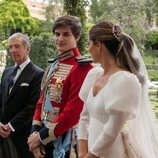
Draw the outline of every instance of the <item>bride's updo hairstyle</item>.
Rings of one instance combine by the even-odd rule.
[[[99,43],[97,42],[102,42],[109,52],[115,59],[117,64],[122,68],[127,70],[135,74],[139,79],[141,83],[145,82],[142,80],[144,80],[143,76],[139,74],[140,66],[138,58],[135,57],[134,52],[134,42],[132,38],[128,35],[123,32],[120,26],[107,21],[103,21],[96,24],[90,29],[89,34],[89,39],[95,44]]]

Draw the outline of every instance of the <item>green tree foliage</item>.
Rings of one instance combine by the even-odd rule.
[[[38,29],[38,32],[40,33],[36,34],[37,35],[44,32],[51,32],[52,24],[52,22],[50,22],[46,20],[47,21],[43,21],[42,20],[41,25]]]
[[[72,15],[80,17],[82,24],[85,24],[87,18],[86,13],[86,9],[85,9],[88,4],[89,4],[87,0],[64,0],[64,9],[68,15]]]
[[[91,16],[93,17],[94,21],[106,20],[111,21],[120,25],[121,25],[125,32],[126,32],[132,36],[137,42],[137,43],[141,45],[139,41],[143,41],[145,34],[145,29],[144,27],[146,19],[146,16],[144,8],[144,4],[145,4],[144,0],[110,0],[112,1],[106,0],[98,0],[98,7],[95,8],[95,1],[92,1],[92,3],[90,9]],[[98,15],[96,16],[92,13],[97,12],[98,8],[100,9],[100,11]],[[95,10],[96,8],[96,12]]]
[[[8,54],[6,59],[7,63],[6,62],[7,68],[9,66],[13,66],[14,64],[14,62],[11,57],[9,53]]]
[[[145,45],[147,49],[153,49],[158,50],[158,32],[156,31],[151,31],[153,32],[149,32],[146,36]]]
[[[0,40],[6,39],[12,34],[15,32],[21,32],[31,34],[36,34],[39,27],[41,23],[40,21],[36,19],[31,17],[29,12],[26,6],[22,1],[23,0],[2,0],[4,1],[0,2],[0,28],[1,38]]]
[[[158,12],[158,1],[156,0],[151,0],[153,9],[153,12],[157,14]],[[148,1],[149,0],[147,0],[147,1]]]
[[[87,39],[85,24],[87,18],[86,13],[86,6],[88,6],[89,2],[88,4],[88,0],[64,0],[64,11],[69,15],[71,15],[79,17],[83,26],[81,39],[80,40],[78,44],[79,49],[81,52],[85,52],[85,42]]]
[[[55,58],[57,55],[57,51],[55,45],[53,44],[54,42],[53,38],[51,33],[42,33],[38,36],[33,36],[31,39],[31,46],[30,57],[33,62],[39,66],[44,69],[47,67],[48,63],[48,59],[53,58]]]
[[[63,0],[49,0],[49,3],[47,7],[46,6],[45,14],[46,20],[50,22],[53,22],[55,18],[63,14]]]
[[[150,29],[153,25],[155,19],[158,25],[158,15],[157,17],[158,13],[158,1],[156,0],[144,0],[144,8],[146,16],[145,25],[146,29]]]
[[[100,16],[101,18],[102,13],[103,15],[103,10],[100,9],[100,5],[99,0],[91,0],[90,10],[91,16],[93,20],[93,21],[95,24]],[[106,4],[105,6],[107,6]]]
[[[154,16],[156,19],[156,23],[158,26],[158,1],[156,0],[152,0],[153,12]]]
[[[145,5],[144,3],[144,8],[146,16],[146,18],[145,25],[144,25],[146,29],[150,29],[148,28],[152,27],[153,22],[153,18],[154,10],[153,12],[154,9],[153,0],[146,0]]]
[[[59,16],[63,14],[63,0],[49,0],[49,4],[46,6],[45,10],[45,14],[46,20],[44,21],[43,22],[40,29],[41,32],[51,32],[52,24],[55,19]]]

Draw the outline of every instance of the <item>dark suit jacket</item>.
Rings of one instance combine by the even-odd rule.
[[[8,68],[3,72],[0,89],[0,122],[7,124],[9,121],[15,130],[15,132],[12,132],[11,136],[15,145],[20,156],[20,158],[31,158],[32,156],[31,151],[30,153],[28,147],[27,143],[27,139],[30,134],[31,125],[36,103],[37,102],[40,95],[40,87],[43,74],[44,73],[42,69],[38,67],[31,62],[24,68],[24,69],[18,78],[14,85],[9,95],[8,90],[9,78],[13,70],[13,67]],[[2,112],[2,107],[4,107],[4,109]]]

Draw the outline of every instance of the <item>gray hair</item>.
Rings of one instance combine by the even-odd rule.
[[[29,48],[30,48],[30,44],[28,35],[20,33],[15,33],[9,37],[8,40],[9,41],[17,38],[21,38],[24,46],[28,47]]]

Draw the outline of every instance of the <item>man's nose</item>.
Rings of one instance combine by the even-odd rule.
[[[58,40],[62,41],[64,39],[62,35],[61,34],[58,38]]]

